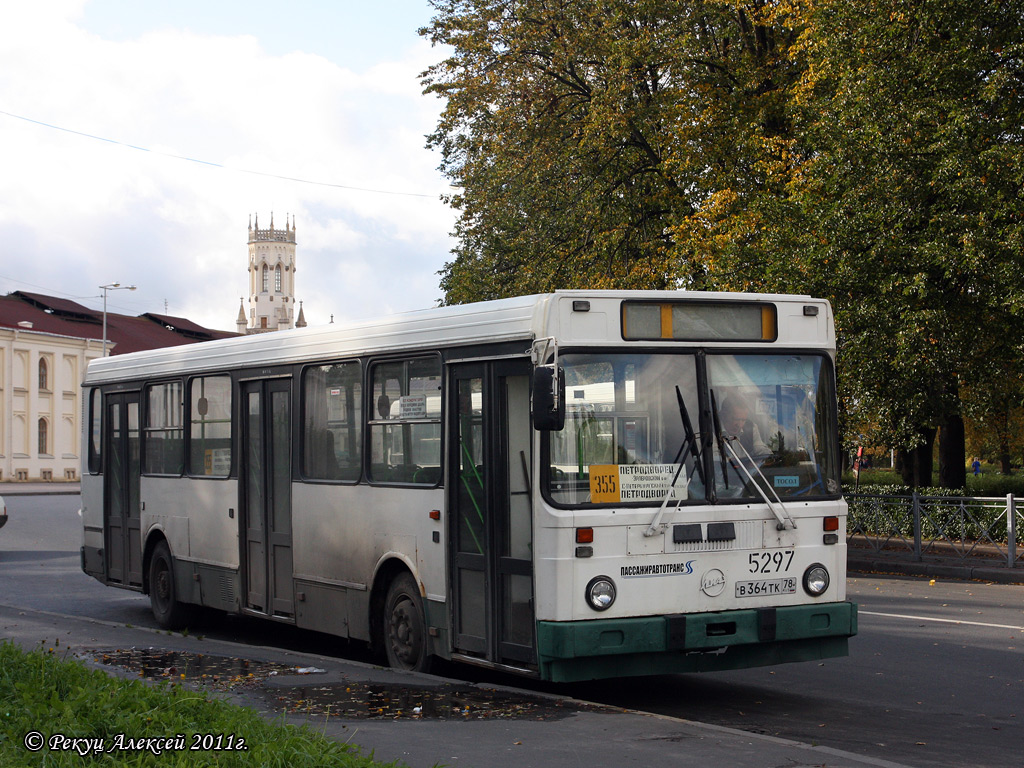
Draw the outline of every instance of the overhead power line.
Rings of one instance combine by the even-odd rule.
[[[31,293],[41,293],[47,296],[67,299],[79,302],[87,302],[98,301],[102,299],[102,294],[76,295],[47,286],[38,285],[5,275],[0,275],[0,281],[5,281],[34,289],[26,292]],[[118,301],[116,305],[112,300],[109,305],[113,308],[124,307],[146,310],[143,302],[128,302]],[[0,290],[0,296],[15,292],[4,288]]]
[[[379,194],[437,199],[436,195],[421,193],[376,189],[307,179],[240,168],[234,168],[214,162],[148,148],[48,123],[5,111],[0,109],[0,114],[43,127],[135,150],[240,173],[317,186]]]

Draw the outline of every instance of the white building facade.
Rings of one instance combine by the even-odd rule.
[[[61,298],[19,291],[0,297],[0,482],[37,481],[74,481],[80,479],[82,418],[81,385],[89,362],[103,355],[104,313]],[[107,355],[111,355],[228,337],[236,334],[203,328],[184,318],[149,313],[136,317],[107,312]]]
[[[81,426],[80,384],[89,361],[102,355],[102,341],[34,331],[30,328],[0,328],[0,465],[0,481],[57,480],[77,480],[80,466],[79,445]]]

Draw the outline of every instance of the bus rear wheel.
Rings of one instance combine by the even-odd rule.
[[[428,643],[422,601],[416,583],[410,574],[404,573],[392,580],[387,593],[383,618],[383,635],[388,664],[393,668],[419,672],[428,672],[433,658],[428,652]]]
[[[179,629],[186,626],[191,616],[190,606],[177,600],[172,558],[166,542],[162,541],[156,545],[151,558],[149,586],[152,612],[158,624],[165,629]]]

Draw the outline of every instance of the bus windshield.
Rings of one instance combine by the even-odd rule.
[[[840,490],[833,376],[829,358],[825,354],[757,353],[564,354],[558,359],[565,372],[566,421],[564,430],[548,433],[546,482],[548,499],[562,506],[659,504],[667,497],[680,503],[734,503],[762,499],[763,495],[809,499],[838,496]]]

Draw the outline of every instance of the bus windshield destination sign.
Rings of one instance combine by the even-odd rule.
[[[674,478],[676,482],[672,499],[686,499],[686,477],[685,468],[680,472],[680,464],[652,464],[650,465],[590,465],[590,486],[591,500],[595,503],[614,503],[639,501],[660,502],[667,496]]]

